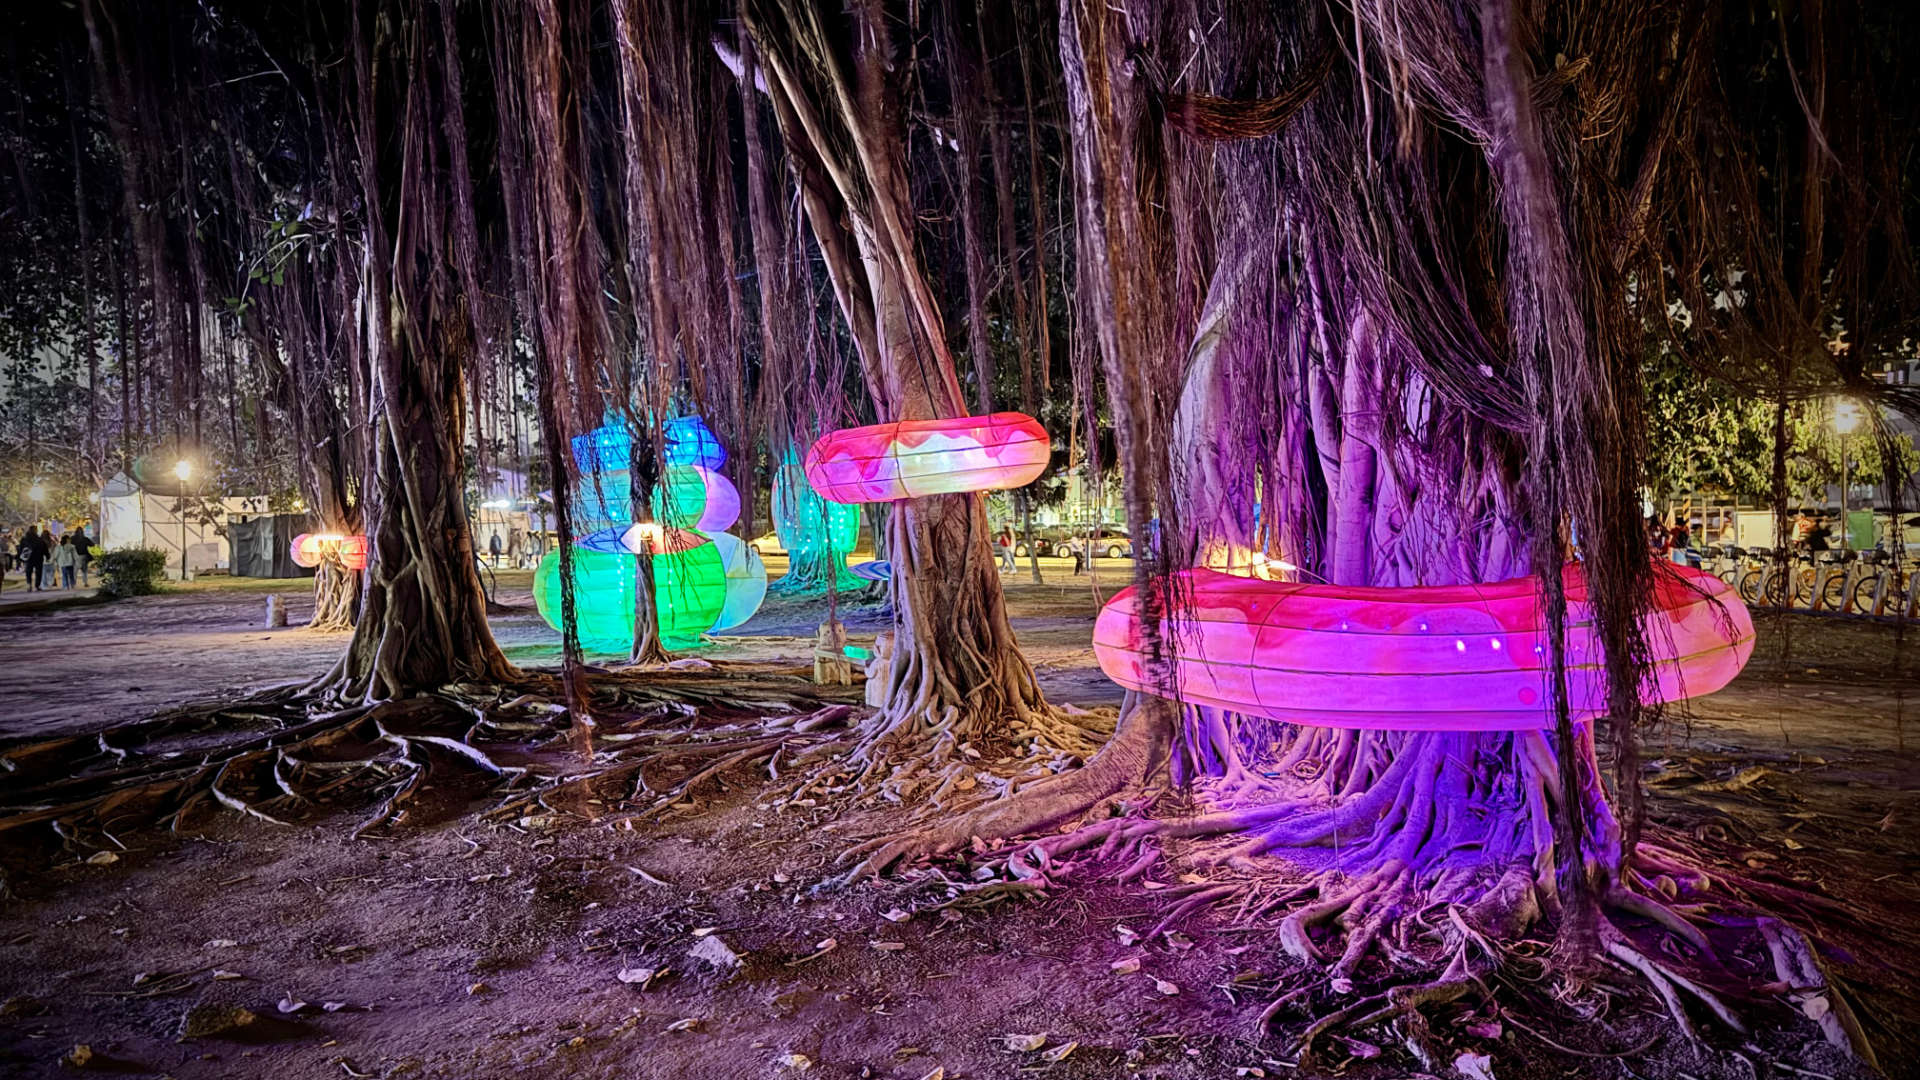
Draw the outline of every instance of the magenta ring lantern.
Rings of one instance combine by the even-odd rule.
[[[933,495],[1022,487],[1040,477],[1051,457],[1051,439],[1037,420],[1016,411],[980,416],[898,422],[838,430],[821,437],[810,449],[803,464],[809,482],[822,498],[839,503],[887,502]]]
[[[1546,626],[1540,590],[1534,577],[1470,586],[1373,588],[1277,582],[1198,569],[1182,571],[1177,613],[1163,622],[1162,647],[1170,651],[1171,688],[1155,676],[1145,650],[1135,587],[1119,592],[1101,611],[1094,629],[1095,656],[1106,675],[1125,688],[1154,694],[1176,691],[1183,701],[1309,726],[1390,730],[1473,731],[1547,728],[1554,723],[1547,683]],[[1703,571],[1664,564],[1657,567],[1652,609],[1643,622],[1656,676],[1642,696],[1650,704],[1709,694],[1725,686],[1743,668],[1754,646],[1750,614],[1728,585]],[[1568,701],[1573,720],[1589,720],[1605,712],[1606,677],[1579,564],[1566,567]]]

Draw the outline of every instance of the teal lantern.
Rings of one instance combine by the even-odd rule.
[[[673,649],[698,644],[702,633],[715,623],[727,601],[727,580],[721,552],[713,543],[706,543],[684,551],[652,556],[655,598],[662,643]],[[636,556],[624,553],[609,553],[576,548],[572,555],[577,625],[581,643],[597,650],[623,652],[631,648],[635,620],[634,599]],[[557,631],[561,625],[561,596],[558,552],[549,552],[536,571],[534,592],[538,613]]]
[[[846,572],[845,561],[857,544],[861,520],[860,505],[828,502],[813,490],[793,450],[789,449],[785,462],[776,473],[771,508],[778,537],[789,558],[789,574],[771,587],[774,592],[789,595],[811,595],[826,592],[828,575],[834,575],[840,588],[857,587],[860,583]]]

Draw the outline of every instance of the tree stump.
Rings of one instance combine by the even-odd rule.
[[[816,636],[814,652],[814,680],[817,685],[852,685],[852,666],[844,651],[847,643],[846,627],[837,620],[831,618],[819,626]]]
[[[889,681],[889,672],[894,646],[894,631],[885,629],[876,635],[873,652],[865,666],[866,683],[864,690],[864,698],[867,705],[877,708],[885,704]]]

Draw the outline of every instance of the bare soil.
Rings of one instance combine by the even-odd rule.
[[[493,827],[458,813],[356,842],[345,815],[284,829],[214,811],[192,816],[181,833],[123,835],[111,862],[87,862],[91,849],[24,881],[0,911],[0,1077],[75,1075],[60,1059],[84,1043],[96,1067],[172,1077],[719,1078],[752,1077],[1159,1077],[1454,1075],[1443,1061],[1429,1074],[1390,1041],[1329,1044],[1303,1064],[1289,1045],[1311,1017],[1288,1012],[1269,1034],[1254,1030],[1262,1007],[1302,975],[1263,927],[1234,926],[1226,912],[1196,915],[1164,935],[1126,946],[1120,927],[1144,933],[1172,906],[1155,895],[1184,871],[1169,864],[1145,887],[1111,885],[1088,873],[1042,896],[1011,894],[986,907],[952,906],[940,879],[924,875],[815,896],[834,856],[875,820],[760,808],[761,776],[742,769],[658,825],[620,826],[547,814]],[[1919,1075],[1920,765],[1915,752],[1916,645],[1884,626],[1800,617],[1768,626],[1749,672],[1650,740],[1652,816],[1728,866],[1834,898],[1839,911],[1825,940],[1891,1076]],[[114,604],[0,617],[0,739],[90,730],[170,705],[315,675],[330,663],[343,637],[260,627],[267,589],[285,594],[299,619],[305,586],[206,582],[186,591]],[[1707,1030],[1704,1049],[1671,1033],[1635,1058],[1569,1056],[1510,1022],[1493,1038],[1464,1033],[1491,1014],[1436,1009],[1449,1043],[1486,1054],[1500,1078],[1866,1076],[1786,1005],[1747,1005],[1750,1036]],[[1057,565],[1044,586],[1008,578],[1016,629],[1055,701],[1116,702],[1086,643],[1097,594]],[[773,602],[739,635],[700,653],[713,659],[804,659],[822,603]],[[1589,1049],[1637,1047],[1662,1027],[1653,1001],[1624,995],[1609,1016],[1576,1026],[1544,1009],[1518,1016],[1550,1039]],[[502,574],[495,631],[517,664],[551,663],[555,637],[533,613],[525,574]],[[181,1038],[185,1016],[240,1005],[264,1018],[231,1036]],[[855,602],[842,611],[857,640],[886,624],[883,608]],[[716,937],[742,959],[728,968],[690,954]],[[1760,978],[1760,957],[1735,950],[1731,975]],[[1045,1035],[1037,1049],[1008,1050],[1006,1035]]]

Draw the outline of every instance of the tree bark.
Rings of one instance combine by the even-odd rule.
[[[966,407],[938,313],[915,249],[898,92],[893,83],[889,25],[877,0],[852,4],[850,34],[831,35],[819,8],[791,0],[749,0],[744,7],[779,126],[802,187],[804,206],[860,357],[870,392],[884,420],[917,420],[965,415]],[[888,550],[894,571],[896,639],[883,707],[863,731],[867,763],[878,768],[897,750],[922,750],[1012,735],[1009,722],[1037,721],[1046,708],[1029,665],[1018,652],[1007,616],[980,495],[939,495],[899,503],[889,518]],[[834,44],[849,38],[850,56]]]

